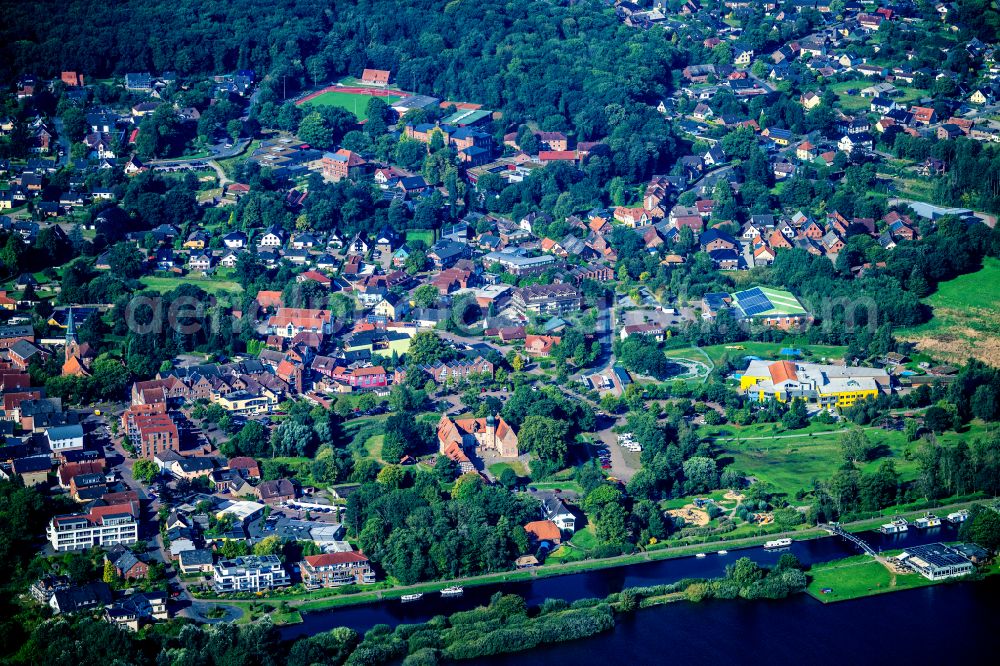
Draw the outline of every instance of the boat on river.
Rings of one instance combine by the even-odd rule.
[[[776,539],[778,540],[769,541],[764,544],[764,549],[777,549],[789,547],[792,543],[792,539],[788,538]]]
[[[724,555],[728,554],[728,551],[726,550],[721,550],[717,551],[718,556],[719,555]]]
[[[909,523],[903,518],[898,518],[886,524],[881,525],[880,530],[883,534],[895,534],[905,532],[907,532]]]
[[[415,593],[413,594],[404,594],[400,598],[403,603],[417,601],[423,597],[423,593]]]
[[[441,597],[450,597],[461,596],[464,592],[464,588],[460,586],[451,586],[441,590]]]
[[[918,518],[914,521],[914,526],[919,529],[926,529],[940,526],[942,522],[940,518],[933,514],[927,513],[925,516]]]
[[[705,558],[707,554],[703,553],[699,553],[694,557],[699,558]]]

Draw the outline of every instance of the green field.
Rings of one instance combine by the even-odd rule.
[[[429,247],[434,244],[434,230],[406,230],[406,242],[417,241],[422,241]]]
[[[887,567],[867,555],[859,555],[840,560],[813,565],[809,572],[808,593],[823,603],[830,603],[930,585],[935,583],[916,573],[898,574],[891,572]],[[831,590],[824,594],[823,589]]]
[[[303,106],[335,106],[343,108],[354,114],[357,119],[361,121],[367,118],[366,111],[368,102],[371,96],[344,92],[328,91],[304,103]],[[389,95],[381,98],[390,106],[402,98],[396,95]]]
[[[1000,366],[1000,259],[987,256],[980,270],[939,284],[936,292],[923,301],[933,309],[933,320],[920,326],[896,331],[897,339],[915,342],[921,351],[943,361],[962,363],[971,356],[994,366]]]
[[[821,362],[822,358],[833,359],[841,359],[847,347],[834,346],[797,344],[793,342],[777,343],[755,342],[743,342],[730,345],[715,345],[701,348],[717,365],[727,354],[731,360],[741,359],[745,356],[758,356],[767,360],[779,360],[783,358],[780,354],[780,350],[784,348],[800,349],[804,354],[796,358],[813,362]],[[667,355],[674,355],[671,350]],[[694,355],[690,358],[699,358]]]
[[[797,435],[792,437],[736,442],[728,441],[716,441],[723,451],[723,458],[731,458],[734,466],[741,471],[773,485],[778,492],[792,496],[799,490],[810,490],[813,478],[828,479],[843,462],[839,444],[840,432],[818,432],[819,425],[802,430],[784,433]],[[904,433],[867,427],[866,433],[871,441],[882,448],[884,456],[864,464],[861,469],[869,473],[875,471],[886,457],[891,457],[902,480],[907,481],[915,478],[918,470],[916,459],[907,459],[906,450],[913,451],[919,446],[919,442],[907,442]],[[985,424],[974,422],[962,433],[948,432],[937,436],[937,441],[945,446],[986,434]],[[723,426],[713,430],[735,430],[730,426]]]
[[[871,98],[863,97],[859,94],[848,95],[846,90],[855,89],[859,91],[872,85],[878,81],[863,78],[854,80],[832,84],[828,86],[838,97],[838,103],[844,111],[856,111],[869,109],[871,102]],[[903,95],[893,98],[899,105],[906,105],[924,96],[926,92],[915,88],[905,87],[896,87]]]
[[[234,294],[242,292],[242,288],[238,283],[229,280],[190,275],[183,277],[163,277],[151,276],[145,277],[140,280],[144,287],[162,293],[168,293],[182,285],[188,284],[197,286],[209,294],[218,295],[230,293]]]

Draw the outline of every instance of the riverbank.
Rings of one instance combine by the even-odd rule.
[[[545,565],[527,569],[401,586],[384,587],[375,590],[351,591],[340,589],[293,593],[276,593],[250,600],[198,597],[199,603],[215,603],[236,606],[253,603],[277,604],[283,602],[302,612],[313,612],[399,599],[404,594],[435,594],[445,587],[459,585],[467,588],[532,581],[555,577],[628,567],[639,564],[689,557],[702,553],[713,554],[720,550],[735,551],[758,547],[771,540],[787,537],[799,542],[828,537],[829,533],[819,528],[813,527],[804,529],[744,538],[674,546],[654,547],[642,552],[615,557]],[[887,521],[888,517],[881,516],[841,525],[848,532],[858,532],[874,528]],[[941,515],[971,506],[972,500],[935,508]],[[899,514],[909,519],[924,515],[925,509]]]
[[[832,603],[932,585],[939,581],[931,581],[914,572],[900,573],[891,571],[882,563],[865,554],[825,563],[814,565],[808,573],[809,581],[806,593],[823,603]]]

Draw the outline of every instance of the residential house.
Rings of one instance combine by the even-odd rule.
[[[338,552],[307,556],[300,562],[299,567],[306,589],[314,589],[335,587],[350,584],[367,584],[375,582],[375,574],[368,559],[363,553],[352,551],[348,552]]]

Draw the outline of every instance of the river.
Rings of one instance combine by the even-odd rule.
[[[760,547],[729,551],[725,556],[710,551],[704,558],[688,557],[534,580],[467,588],[463,597],[443,599],[437,594],[428,594],[417,602],[403,603],[398,600],[306,613],[303,623],[281,629],[286,640],[346,625],[362,634],[376,624],[422,623],[439,614],[447,614],[484,605],[496,591],[521,595],[529,605],[538,605],[548,598],[559,598],[571,601],[587,598],[601,598],[627,587],[671,583],[687,577],[710,578],[722,576],[726,566],[745,556],[763,565],[773,565],[783,552],[792,552],[805,564],[825,562],[859,553],[857,547],[838,536],[797,542],[784,551],[770,552]],[[815,625],[810,640],[824,644],[845,638],[842,625],[834,632],[827,628],[827,618],[841,618],[841,623],[852,621],[851,612],[841,609],[858,609],[860,604],[871,604],[873,610],[864,612],[865,619],[855,617],[862,631],[871,632],[873,642],[895,643],[911,633],[905,617],[881,630],[881,608],[892,607],[905,614],[907,602],[900,599],[931,599],[938,595],[964,598],[982,614],[987,607],[974,604],[971,597],[982,599],[979,585],[952,585],[891,594],[883,597],[825,606],[803,594],[785,602],[716,602],[704,604],[680,603],[640,612],[617,627],[612,634],[549,649],[575,653],[578,663],[589,663],[586,650],[611,642],[626,642],[632,650],[642,650],[635,636],[658,631],[662,622],[692,627],[687,633],[675,635],[676,642],[691,641],[687,648],[695,652],[708,645],[722,650],[734,633],[741,637],[761,633],[753,640],[762,641],[782,623],[808,616]],[[932,542],[957,540],[957,527],[946,524],[941,527],[888,536],[873,531],[858,534],[877,550],[886,550]],[[945,616],[955,620],[950,605],[947,612],[932,616],[937,626]],[[727,638],[718,642],[705,640],[705,630]],[[494,663],[524,663],[524,655],[514,655],[509,662],[501,659]],[[853,643],[860,628],[855,625],[848,634]],[[801,622],[794,639],[799,640],[807,622]],[[740,663],[740,651],[734,646],[733,663]],[[648,654],[635,663],[649,663],[653,655]],[[781,641],[786,641],[788,629],[780,629]],[[699,657],[691,662],[716,663]],[[886,647],[884,654],[896,656]],[[791,658],[778,663],[797,661]]]

